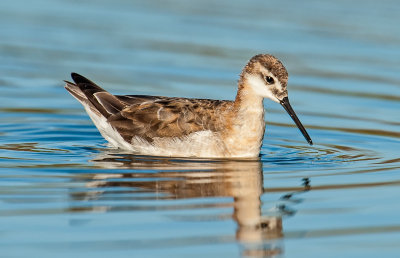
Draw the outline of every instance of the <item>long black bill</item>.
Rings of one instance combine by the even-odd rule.
[[[293,120],[309,144],[312,145],[313,143],[309,135],[304,127],[298,118],[291,106],[289,100],[287,96],[280,101],[280,103],[284,108]]]

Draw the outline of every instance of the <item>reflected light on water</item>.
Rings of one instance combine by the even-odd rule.
[[[92,161],[99,165],[108,169],[123,169],[124,173],[98,174],[84,174],[85,186],[89,189],[84,192],[75,192],[70,195],[73,200],[83,202],[107,200],[110,194],[115,201],[119,199],[118,194],[123,196],[130,193],[146,193],[144,200],[157,200],[224,197],[232,198],[233,202],[215,203],[210,206],[206,204],[196,205],[191,204],[179,206],[163,207],[167,209],[197,209],[225,207],[233,207],[232,213],[216,219],[233,219],[237,225],[236,239],[242,243],[244,256],[252,256],[262,254],[274,255],[282,253],[279,239],[283,236],[282,221],[282,216],[287,214],[284,206],[279,206],[263,215],[260,196],[264,193],[263,185],[262,162],[256,161],[215,160],[213,163],[206,160],[175,159],[143,157],[130,155],[103,154]],[[93,206],[89,208],[97,212],[106,212],[130,209],[129,207],[109,206]],[[282,196],[283,199],[287,200],[309,189],[309,180],[305,179],[303,189]],[[131,210],[152,209],[156,210],[162,208],[158,206],[150,207],[132,206]],[[72,211],[89,211],[87,206],[80,208],[72,208]],[[201,220],[201,216],[191,215],[196,219]],[[129,170],[138,171],[133,173]],[[136,199],[132,194],[132,199]],[[184,219],[194,219],[188,217]]]

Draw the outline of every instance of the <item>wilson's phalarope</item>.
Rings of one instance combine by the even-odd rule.
[[[282,63],[272,55],[260,54],[251,58],[240,75],[237,95],[235,101],[220,100],[179,98],[139,95],[112,95],[86,78],[76,73],[70,74],[75,83],[66,81],[66,88],[84,107],[103,137],[114,146],[141,154],[147,155],[193,157],[258,157],[265,129],[263,98],[268,98],[281,104],[289,114],[311,146],[311,139],[290,105],[287,90],[288,73]]]

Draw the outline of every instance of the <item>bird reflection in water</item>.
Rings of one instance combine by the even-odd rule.
[[[258,160],[204,160],[160,158],[108,153],[93,160],[97,165],[109,169],[118,169],[118,173],[109,173],[91,175],[85,186],[91,189],[90,191],[71,194],[75,200],[88,201],[101,198],[107,195],[107,189],[126,188],[155,194],[157,200],[168,199],[177,199],[215,197],[233,197],[233,203],[228,205],[233,207],[233,213],[230,217],[237,223],[236,240],[242,245],[242,255],[246,257],[266,257],[282,254],[283,248],[280,240],[283,236],[282,216],[291,216],[295,212],[283,204],[277,205],[274,211],[262,211],[261,195],[264,193],[263,182],[262,163]],[[304,189],[298,192],[288,193],[282,196],[282,200],[286,203],[296,202],[293,197],[296,194],[309,190],[309,179],[303,179]],[[95,210],[110,211],[118,207],[91,207]]]

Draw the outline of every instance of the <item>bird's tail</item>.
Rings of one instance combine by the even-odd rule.
[[[126,105],[125,103],[121,101],[116,97],[105,90],[88,79],[76,73],[70,73],[74,83],[65,80],[66,84],[65,87],[73,97],[74,97],[86,108],[88,108],[97,115],[103,116],[106,118],[110,117],[110,116],[120,112]]]

